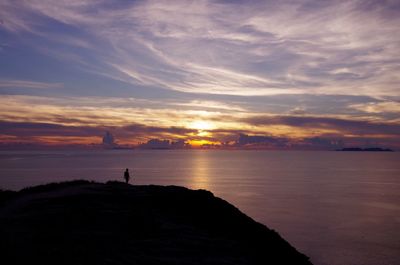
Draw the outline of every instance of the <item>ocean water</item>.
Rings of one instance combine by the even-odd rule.
[[[180,185],[195,189],[207,189],[238,207],[242,211],[256,220],[277,231],[296,248],[310,257],[312,262],[317,265],[357,265],[400,264],[400,153],[348,152],[244,151],[182,150],[105,150],[99,151],[55,152],[51,151],[31,152],[0,152],[0,188],[14,190],[29,186],[51,182],[75,179],[86,179],[104,182],[110,180],[122,180],[124,168],[130,168],[133,184],[141,184]]]

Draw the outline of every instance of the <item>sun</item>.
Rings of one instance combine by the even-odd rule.
[[[201,120],[197,120],[199,121],[195,121],[190,124],[190,128],[192,128],[200,131],[204,131],[211,130],[214,126],[209,122]]]

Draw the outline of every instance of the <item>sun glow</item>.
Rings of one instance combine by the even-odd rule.
[[[190,124],[190,128],[196,129],[202,131],[210,130],[214,128],[214,126],[209,122],[201,120],[196,120],[198,121],[195,121]]]
[[[195,147],[200,147],[206,145],[218,145],[221,143],[206,140],[202,139],[203,140],[189,140],[188,142],[191,146],[197,148]]]

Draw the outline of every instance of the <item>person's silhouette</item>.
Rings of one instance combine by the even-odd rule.
[[[124,173],[124,178],[127,184],[129,182],[130,178],[130,176],[128,168],[127,167]]]

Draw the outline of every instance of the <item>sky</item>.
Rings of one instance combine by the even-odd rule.
[[[313,148],[331,149],[337,146],[379,146],[400,149],[400,1],[323,1],[298,0],[294,1],[192,1],[29,0],[0,0],[0,146],[16,146],[26,144],[38,144],[54,146],[100,144],[105,131],[111,131],[119,145],[135,145],[153,139],[183,140],[194,145],[210,144],[239,145],[240,135],[261,136],[240,143],[280,149]]]

